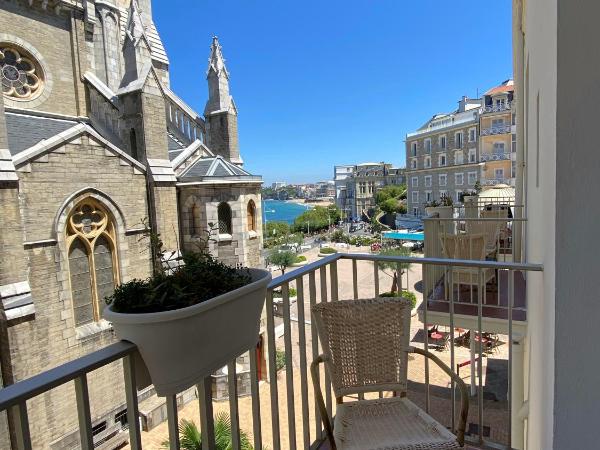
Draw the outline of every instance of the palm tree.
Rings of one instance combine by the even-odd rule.
[[[229,415],[225,412],[221,412],[216,415],[214,422],[214,429],[216,450],[230,450],[233,448],[232,439],[232,434],[231,421]],[[202,450],[202,434],[194,422],[182,419],[179,424],[180,449],[185,450]],[[248,436],[244,431],[240,430],[240,446],[241,450],[254,450],[252,445]],[[169,448],[169,440],[163,442],[163,448]]]
[[[409,263],[383,262],[379,263],[380,268],[384,270],[387,269],[393,271],[393,279],[391,288],[390,292],[394,293],[398,291],[398,279],[399,271],[403,273],[408,270],[411,264]],[[379,255],[390,256],[411,256],[411,252],[407,248],[401,247],[381,251]]]

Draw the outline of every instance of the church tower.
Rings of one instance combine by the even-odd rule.
[[[207,76],[209,95],[204,114],[206,119],[208,142],[208,146],[212,151],[238,165],[244,164],[239,153],[237,119],[237,110],[233,99],[229,92],[229,74],[226,68],[220,45],[215,35],[212,43]]]

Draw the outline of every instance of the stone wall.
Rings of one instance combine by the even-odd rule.
[[[140,219],[148,215],[145,174],[121,157],[117,156],[91,137],[84,135],[18,168],[25,246],[29,267],[29,278],[36,311],[34,320],[15,325],[9,329],[14,374],[17,381],[64,363],[103,347],[115,341],[113,332],[105,321],[86,325],[76,328],[74,324],[65,239],[65,220],[72,207],[81,199],[91,196],[104,204],[113,216],[117,232],[120,277],[122,281],[146,277],[151,273],[150,258],[146,243],[140,240]],[[75,400],[72,382],[28,401],[33,448],[43,448],[77,428]],[[88,378],[93,421],[104,420],[105,414],[112,414],[124,404],[121,363],[117,362],[92,372]],[[52,448],[62,448],[59,442]]]

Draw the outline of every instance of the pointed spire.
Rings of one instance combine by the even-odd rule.
[[[213,70],[218,77],[222,74],[227,78],[229,78],[229,74],[226,68],[225,64],[225,60],[222,53],[222,49],[217,36],[213,36],[212,40],[210,56],[208,61],[209,63],[207,71],[207,77]]]
[[[126,29],[126,34],[136,47],[141,38],[144,37],[145,39],[145,30],[142,19],[140,14],[138,2],[137,0],[132,0],[130,6],[128,17],[128,21]]]

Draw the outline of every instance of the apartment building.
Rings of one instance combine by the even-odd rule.
[[[336,205],[343,211],[344,217],[359,218],[370,209],[375,207],[375,197],[378,190],[387,185],[396,184],[402,184],[406,182],[405,169],[392,167],[392,164],[382,162],[378,163],[364,163],[352,166],[334,166],[334,181],[336,188]]]
[[[415,132],[406,135],[406,174],[408,189],[407,201],[409,214],[419,216],[423,214],[425,203],[449,196],[456,202],[461,201],[461,194],[466,191],[472,191],[480,178],[481,166],[479,159],[479,137],[480,115],[482,99],[470,99],[463,96],[456,111],[444,114],[436,114]]]
[[[504,184],[515,186],[516,158],[516,137],[515,114],[513,109],[514,101],[514,80],[510,79],[503,82],[498,86],[492,88],[483,95],[483,105],[480,116],[480,162],[482,162],[482,185],[489,185]]]

